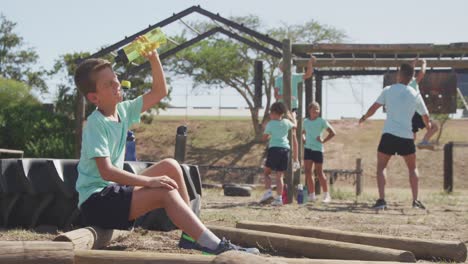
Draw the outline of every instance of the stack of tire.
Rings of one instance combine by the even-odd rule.
[[[82,221],[80,212],[77,206],[78,200],[78,194],[75,189],[75,185],[78,175],[77,168],[78,160],[66,159],[0,159],[0,227],[11,228],[33,228],[40,225],[53,225],[65,230],[75,226],[82,226]],[[201,180],[197,165],[181,165],[194,212],[199,216],[201,200]],[[136,226],[154,230],[171,230],[176,227],[170,222],[165,213],[160,210],[151,212],[136,220]],[[137,173],[153,164],[149,162],[125,162],[124,169],[130,172]]]

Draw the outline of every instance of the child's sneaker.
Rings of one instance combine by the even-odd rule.
[[[421,142],[417,144],[417,148],[419,149],[423,149],[434,150],[434,145],[431,143],[427,141],[423,141],[425,140],[421,141]]]
[[[259,202],[260,203],[267,203],[272,201],[273,199],[273,194],[271,189],[270,189],[266,191],[263,195]]]
[[[325,194],[323,199],[322,202],[325,203],[330,203],[331,201],[331,197],[329,193],[328,193],[326,194]]]
[[[383,199],[378,199],[374,205],[373,204],[372,209],[378,210],[382,210],[387,208],[387,204],[385,200]]]
[[[241,247],[231,243],[231,242],[223,237],[217,248],[214,250],[200,246],[196,241],[184,232],[183,232],[179,242],[179,247],[186,249],[193,249],[201,251],[205,254],[213,255],[217,255],[227,251],[232,250],[240,251],[253,254],[261,254],[257,248],[247,248]]]
[[[412,204],[413,209],[414,208],[421,209],[425,210],[427,208],[418,200],[414,200]]]
[[[283,201],[281,196],[279,196],[275,198],[271,204],[271,205],[276,206],[281,206],[283,205]]]
[[[314,194],[309,194],[308,197],[308,202],[315,202],[317,199],[316,194],[315,196],[315,192]]]

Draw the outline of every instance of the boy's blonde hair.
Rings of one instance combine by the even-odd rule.
[[[308,106],[307,108],[308,112],[313,108],[318,110],[319,112],[321,109],[320,104],[316,102],[311,102]]]
[[[87,59],[80,63],[75,72],[74,79],[75,83],[82,94],[86,97],[88,93],[96,92],[96,82],[95,77],[96,73],[103,69],[108,68],[112,69],[111,63],[106,60],[98,58],[90,58],[92,59]]]

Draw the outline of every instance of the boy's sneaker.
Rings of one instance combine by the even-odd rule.
[[[419,149],[423,149],[434,150],[434,145],[431,143],[427,141],[421,141],[421,142],[417,144],[417,148]]]
[[[267,203],[272,201],[273,199],[273,194],[271,189],[269,190],[267,190],[263,195],[259,202],[260,203]]]
[[[276,197],[273,201],[272,203],[271,201],[271,205],[276,206],[282,206],[283,204],[282,198],[283,197],[280,196]]]
[[[218,247],[214,250],[200,246],[195,240],[185,233],[183,232],[179,242],[179,247],[186,249],[193,249],[201,251],[205,254],[213,255],[217,255],[230,250],[240,251],[253,254],[261,254],[257,248],[246,248],[238,246],[233,244],[228,240],[223,237]]]
[[[378,199],[374,205],[373,204],[372,209],[381,210],[386,209],[387,207],[386,201],[383,199]]]
[[[414,208],[421,209],[425,210],[427,208],[418,200],[414,200],[412,204],[413,209]]]
[[[325,195],[322,201],[324,203],[330,203],[331,202],[331,198],[330,194],[326,194],[328,195]]]
[[[309,194],[308,197],[308,202],[315,202],[317,199],[318,198],[314,195]]]

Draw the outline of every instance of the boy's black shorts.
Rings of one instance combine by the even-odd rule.
[[[412,129],[413,133],[415,133],[419,131],[420,129],[424,129],[425,127],[425,125],[423,121],[422,117],[419,113],[415,112],[412,119]]]
[[[382,136],[378,147],[378,151],[388,155],[395,155],[395,154],[399,155],[404,156],[412,154],[416,152],[415,144],[413,139],[401,138],[385,132]]]
[[[93,225],[107,229],[128,229],[133,226],[133,221],[128,221],[133,191],[134,186],[130,186],[115,184],[111,184],[106,187],[100,192],[92,194],[80,207],[86,225]]]
[[[265,166],[269,168],[274,171],[286,171],[288,167],[289,155],[289,149],[281,147],[272,147],[268,149],[267,158]]]
[[[311,160],[315,163],[323,164],[323,152],[319,151],[314,151],[310,149],[306,148],[304,148],[304,160]]]

